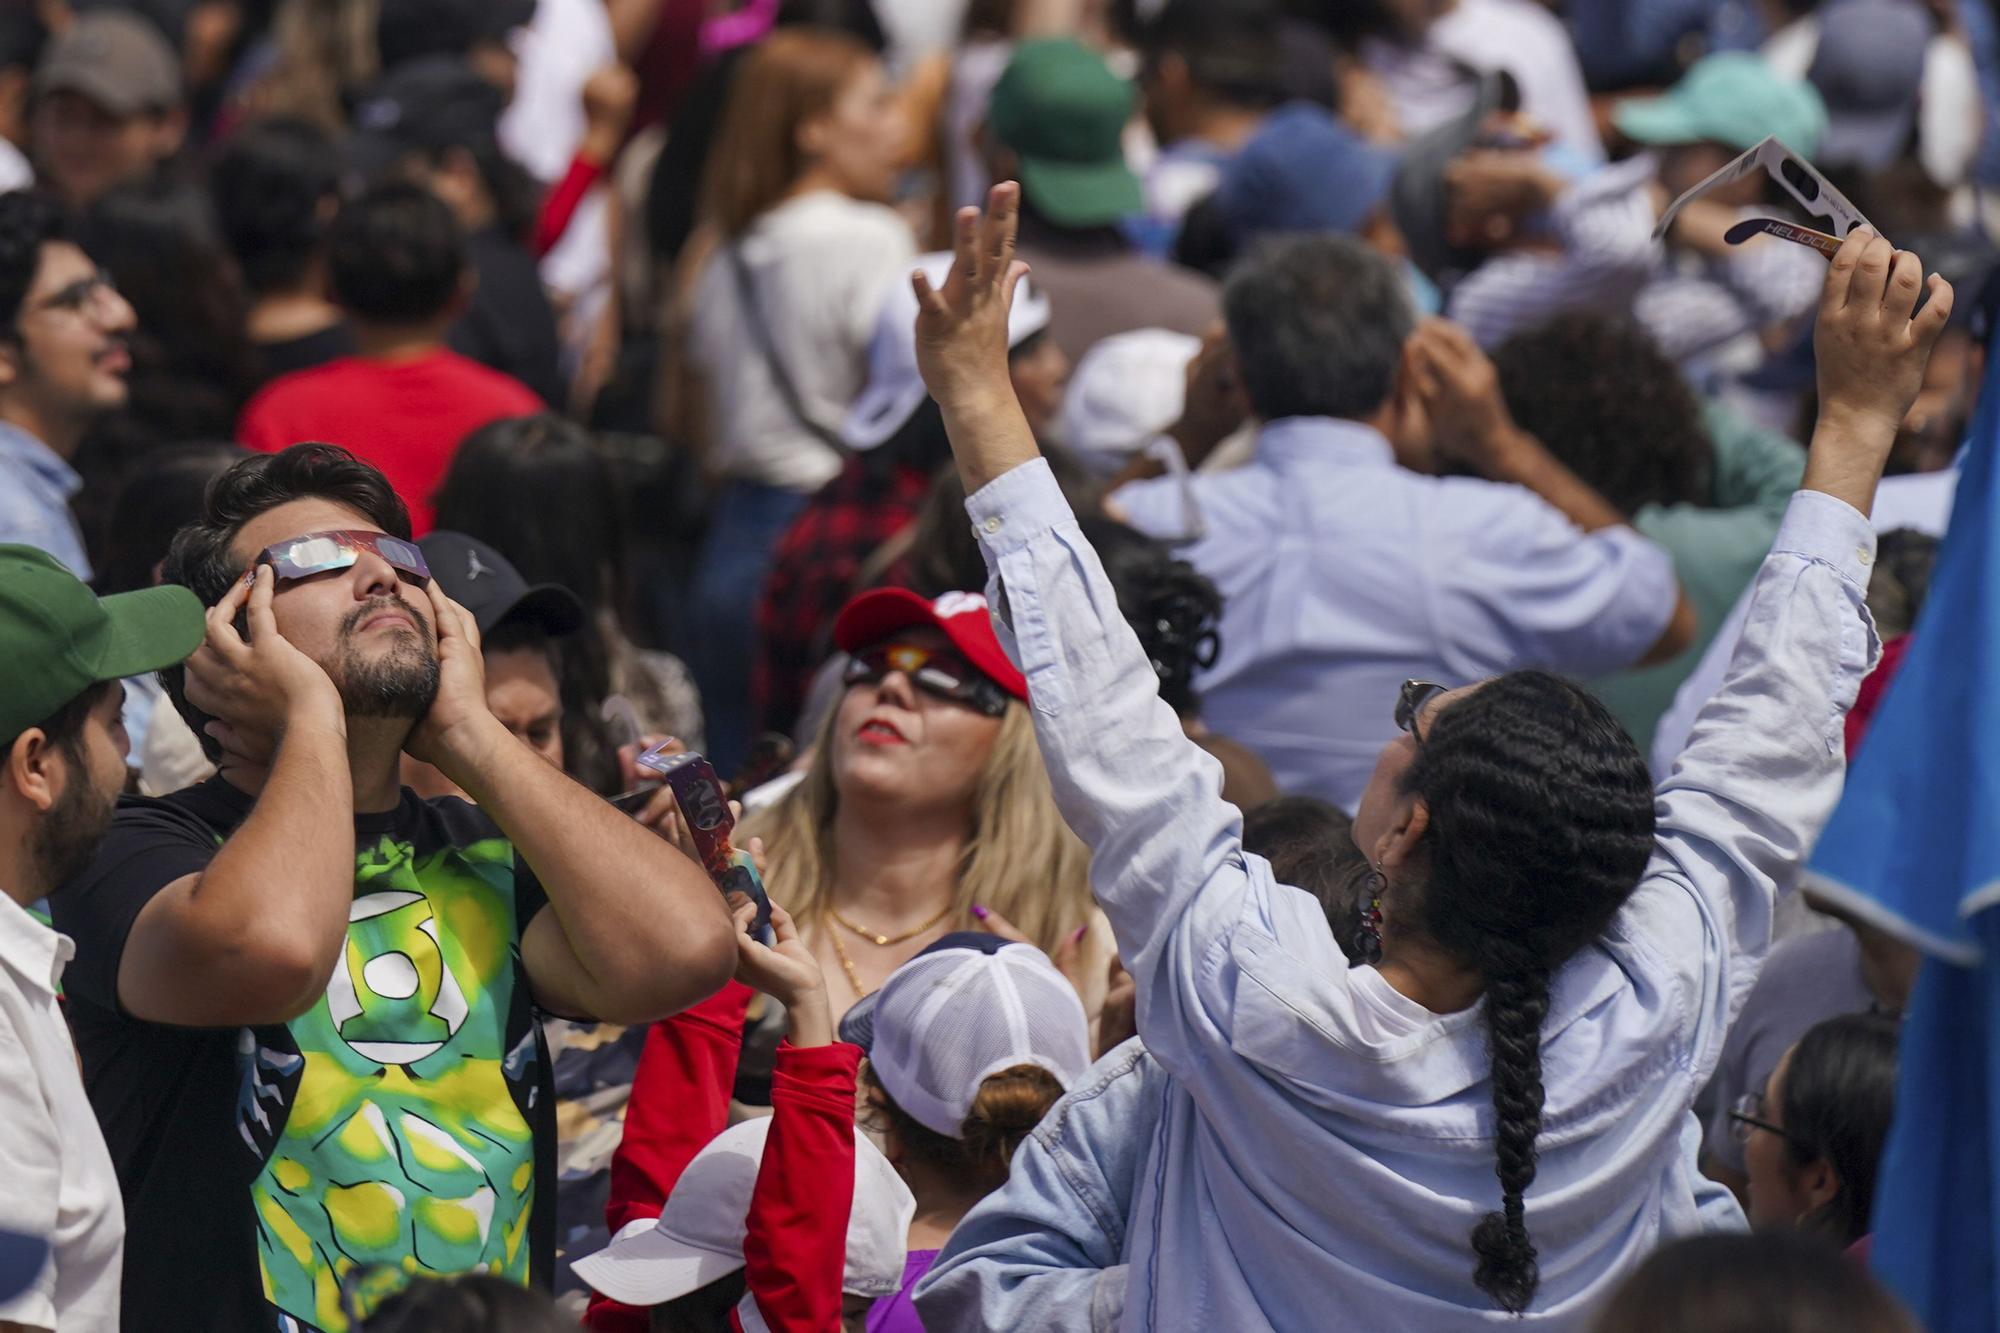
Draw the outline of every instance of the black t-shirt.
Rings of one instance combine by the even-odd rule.
[[[255,802],[219,778],[164,798],[125,798],[92,867],[52,899],[56,923],[78,946],[64,982],[87,1083],[121,1182],[125,1202],[124,1327],[128,1330],[344,1330],[338,1282],[353,1266],[381,1263],[445,1274],[483,1268],[546,1288],[554,1267],[554,1123],[548,1060],[520,961],[519,936],[546,900],[531,871],[488,817],[460,799],[421,800],[406,788],[394,812],[357,817],[355,893],[344,956],[316,1005],[289,1025],[204,1030],[141,1022],[119,1011],[115,989],[124,943],[142,907],[165,885],[203,869]]]
[[[291,338],[257,345],[261,383],[298,371],[313,368],[355,353],[357,346],[352,330],[344,320],[314,332]]]
[[[498,230],[489,228],[473,234],[468,241],[468,254],[478,279],[470,301],[448,337],[452,350],[519,380],[555,410],[567,399],[560,364],[560,344],[555,316],[532,255]]]

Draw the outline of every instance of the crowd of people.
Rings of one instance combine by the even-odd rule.
[[[1878,919],[1796,886],[1918,623],[1965,454],[2000,297],[2000,7],[1977,0],[18,0],[0,8],[0,1332],[856,1331],[1542,1328],[1565,1333],[1905,1333],[1919,1324],[1867,1267],[1918,951]],[[1720,170],[1775,138],[1793,175]],[[1818,191],[1864,219],[1851,227],[1800,207]]]

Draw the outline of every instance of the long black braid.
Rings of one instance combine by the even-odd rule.
[[[1525,1195],[1535,1178],[1543,1109],[1541,1037],[1553,974],[1574,952],[1602,932],[1636,885],[1650,853],[1654,830],[1651,779],[1636,746],[1605,708],[1581,688],[1548,672],[1523,671],[1496,678],[1438,711],[1428,724],[1402,785],[1426,804],[1428,875],[1421,884],[1397,885],[1396,929],[1413,929],[1477,971],[1484,985],[1500,1204],[1473,1229],[1474,1280],[1500,1307],[1516,1314],[1528,1309],[1538,1286],[1537,1256],[1527,1225]]]

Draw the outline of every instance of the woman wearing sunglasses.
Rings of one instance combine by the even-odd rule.
[[[895,968],[948,931],[983,928],[1024,938],[1049,954],[1081,983],[1086,1010],[1094,1018],[1102,1004],[1110,952],[1109,929],[1091,903],[1087,880],[1088,855],[1057,812],[1027,709],[1028,686],[997,643],[983,596],[955,591],[932,602],[904,589],[879,589],[850,600],[835,622],[834,643],[849,655],[841,693],[816,733],[806,778],[775,806],[746,821],[745,834],[761,835],[770,853],[766,880],[773,898],[789,906],[828,977],[835,1017],[881,985]]]
[[[1594,697],[1547,672],[1516,672],[1459,689],[1408,688],[1353,823],[1372,872],[1379,961],[1350,966],[1312,896],[1274,882],[1268,863],[1241,850],[1239,816],[1218,797],[1218,769],[1183,736],[1007,389],[1003,342],[1019,187],[996,187],[985,227],[972,209],[958,218],[957,258],[942,292],[920,279],[919,365],[944,414],[1000,609],[1030,687],[1032,716],[1064,817],[1093,850],[1093,884],[1137,988],[1139,1036],[1171,1078],[1128,1230],[1124,1328],[1296,1329],[1343,1326],[1426,1333],[1506,1322],[1575,1331],[1660,1241],[1718,1221],[1693,1163],[1701,1132],[1690,1112],[1769,942],[1773,904],[1833,807],[1843,782],[1842,719],[1879,648],[1863,603],[1876,538],[1864,514],[1952,299],[1934,276],[1925,307],[1920,260],[1863,231],[1849,238],[1830,268],[1815,331],[1821,405],[1805,478],[1760,575],[1728,684],[1709,704],[1677,769],[1656,794],[1637,746]],[[1006,1268],[947,1248],[916,1294],[933,1327],[991,1326],[977,1288],[1005,1294]],[[957,1282],[976,1289],[971,1303],[932,1301]]]

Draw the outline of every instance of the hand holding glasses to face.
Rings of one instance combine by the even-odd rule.
[[[892,671],[902,672],[919,688],[936,697],[968,706],[987,716],[997,718],[1005,714],[1009,697],[999,685],[988,679],[955,653],[912,644],[891,642],[866,648],[851,658],[842,676],[845,686],[877,683]]]

